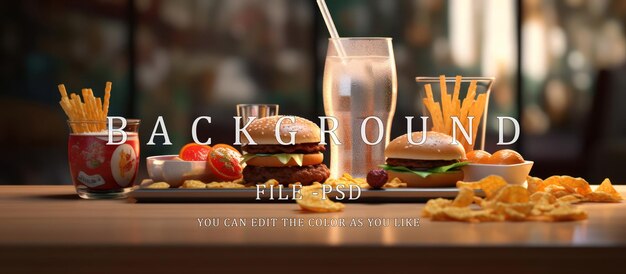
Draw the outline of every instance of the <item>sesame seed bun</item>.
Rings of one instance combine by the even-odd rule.
[[[289,142],[290,138],[290,132],[295,132],[295,144],[310,143],[320,143],[320,128],[314,123],[304,118],[296,116],[287,116],[296,118],[294,123],[288,118],[282,120],[280,128],[280,136],[283,142]],[[254,120],[246,129],[254,141],[259,145],[280,145],[275,135],[276,125],[279,119],[286,116],[271,116],[269,117],[265,117]],[[248,139],[241,133],[241,141],[244,145],[249,143]]]
[[[452,144],[453,138],[449,135],[432,131],[428,131],[426,134],[426,140],[424,144],[418,145],[409,144],[407,134],[397,137],[389,143],[385,150],[385,156],[388,158],[392,158],[418,160],[456,160],[465,159],[465,151],[463,147],[460,143]],[[412,132],[412,141],[419,143],[422,139],[422,132]]]

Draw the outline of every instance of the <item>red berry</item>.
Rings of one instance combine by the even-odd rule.
[[[381,169],[377,169],[379,170],[373,170],[368,173],[366,179],[368,184],[374,189],[381,188],[385,185],[388,179],[388,175],[386,171]]]

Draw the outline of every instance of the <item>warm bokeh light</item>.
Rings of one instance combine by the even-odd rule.
[[[56,84],[65,83],[71,93],[85,87],[97,87],[108,81],[114,82],[110,114],[141,118],[140,136],[148,136],[158,115],[165,117],[173,146],[141,146],[143,156],[176,152],[184,144],[191,141],[190,126],[195,116],[208,115],[215,117],[210,127],[200,127],[199,138],[213,137],[214,142],[232,143],[234,105],[238,103],[275,103],[281,105],[281,112],[312,118],[323,113],[321,83],[328,36],[314,1],[306,0],[281,0],[177,1],[173,0],[51,1],[5,1],[0,6],[4,13],[0,39],[2,62],[0,105],[0,139],[6,152],[16,156],[3,162],[7,171],[0,175],[0,184],[35,183],[66,184],[70,182],[65,162],[67,129],[55,90]],[[341,36],[392,36],[397,69],[398,95],[396,118],[417,114],[418,92],[414,77],[439,75],[496,76],[490,99],[487,129],[487,150],[499,150],[489,139],[497,140],[497,115],[518,117],[523,131],[519,142],[514,147],[536,162],[535,175],[548,175],[548,171],[595,177],[599,170],[626,160],[626,132],[623,109],[617,102],[623,102],[625,85],[622,81],[626,59],[626,6],[622,1],[456,0],[396,1],[363,0],[359,1],[327,1]],[[391,137],[403,134],[406,125],[398,120],[393,124]],[[18,122],[11,113],[23,113]],[[617,182],[625,175],[615,172]],[[46,123],[41,123],[38,117],[47,117]]]

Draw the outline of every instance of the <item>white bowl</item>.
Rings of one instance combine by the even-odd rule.
[[[203,180],[208,181],[212,175],[210,171],[207,170],[205,161],[184,161],[179,159],[177,155],[162,155],[160,156],[155,156],[147,157],[147,170],[150,177],[154,182],[159,182],[163,181],[168,183],[172,187],[179,187],[186,180]]]
[[[534,162],[532,161],[525,161],[524,163],[509,165],[483,164],[479,164],[471,163],[462,167],[464,175],[463,181],[477,181],[491,175],[497,175],[502,177],[510,184],[523,184],[529,174]]]

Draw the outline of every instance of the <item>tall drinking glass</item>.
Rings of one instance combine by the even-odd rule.
[[[335,144],[330,138],[330,165],[331,177],[337,177],[346,172],[358,177],[365,177],[368,172],[385,162],[384,150],[389,141],[392,121],[396,109],[397,83],[396,69],[391,38],[344,38],[334,39],[330,38],[325,63],[323,83],[323,95],[325,114],[337,118],[338,126],[335,132],[341,144]],[[378,117],[382,123],[382,137],[379,136],[379,126],[376,120],[370,118],[364,126],[364,132],[369,142],[381,141],[374,145],[366,144],[361,137],[361,126],[366,118],[372,116]],[[341,56],[335,46],[342,46],[346,56]],[[329,128],[334,128],[333,122],[329,121]]]

